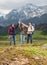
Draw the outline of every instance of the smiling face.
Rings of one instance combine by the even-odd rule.
[[[14,27],[14,24],[12,24],[12,27]]]
[[[32,26],[32,23],[30,21],[29,26]]]

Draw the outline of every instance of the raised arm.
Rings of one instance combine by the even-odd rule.
[[[24,25],[26,27],[27,27],[29,26],[23,23],[21,24]]]

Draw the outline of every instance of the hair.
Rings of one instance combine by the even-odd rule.
[[[30,22],[31,24],[33,23],[31,22]]]

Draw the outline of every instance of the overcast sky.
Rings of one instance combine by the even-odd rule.
[[[30,3],[38,5],[43,5],[41,6],[46,5],[47,5],[47,0],[0,0],[0,12],[7,13],[12,9],[16,9],[18,7],[22,7],[20,6],[27,4],[25,3]]]

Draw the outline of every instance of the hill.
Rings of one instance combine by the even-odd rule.
[[[42,48],[38,46],[26,45],[21,45],[23,46],[19,46],[13,47],[15,46],[8,47],[0,48],[0,65],[47,65],[47,56],[46,58],[47,54],[47,51],[42,49]],[[40,52],[40,50],[41,50],[41,51]]]

